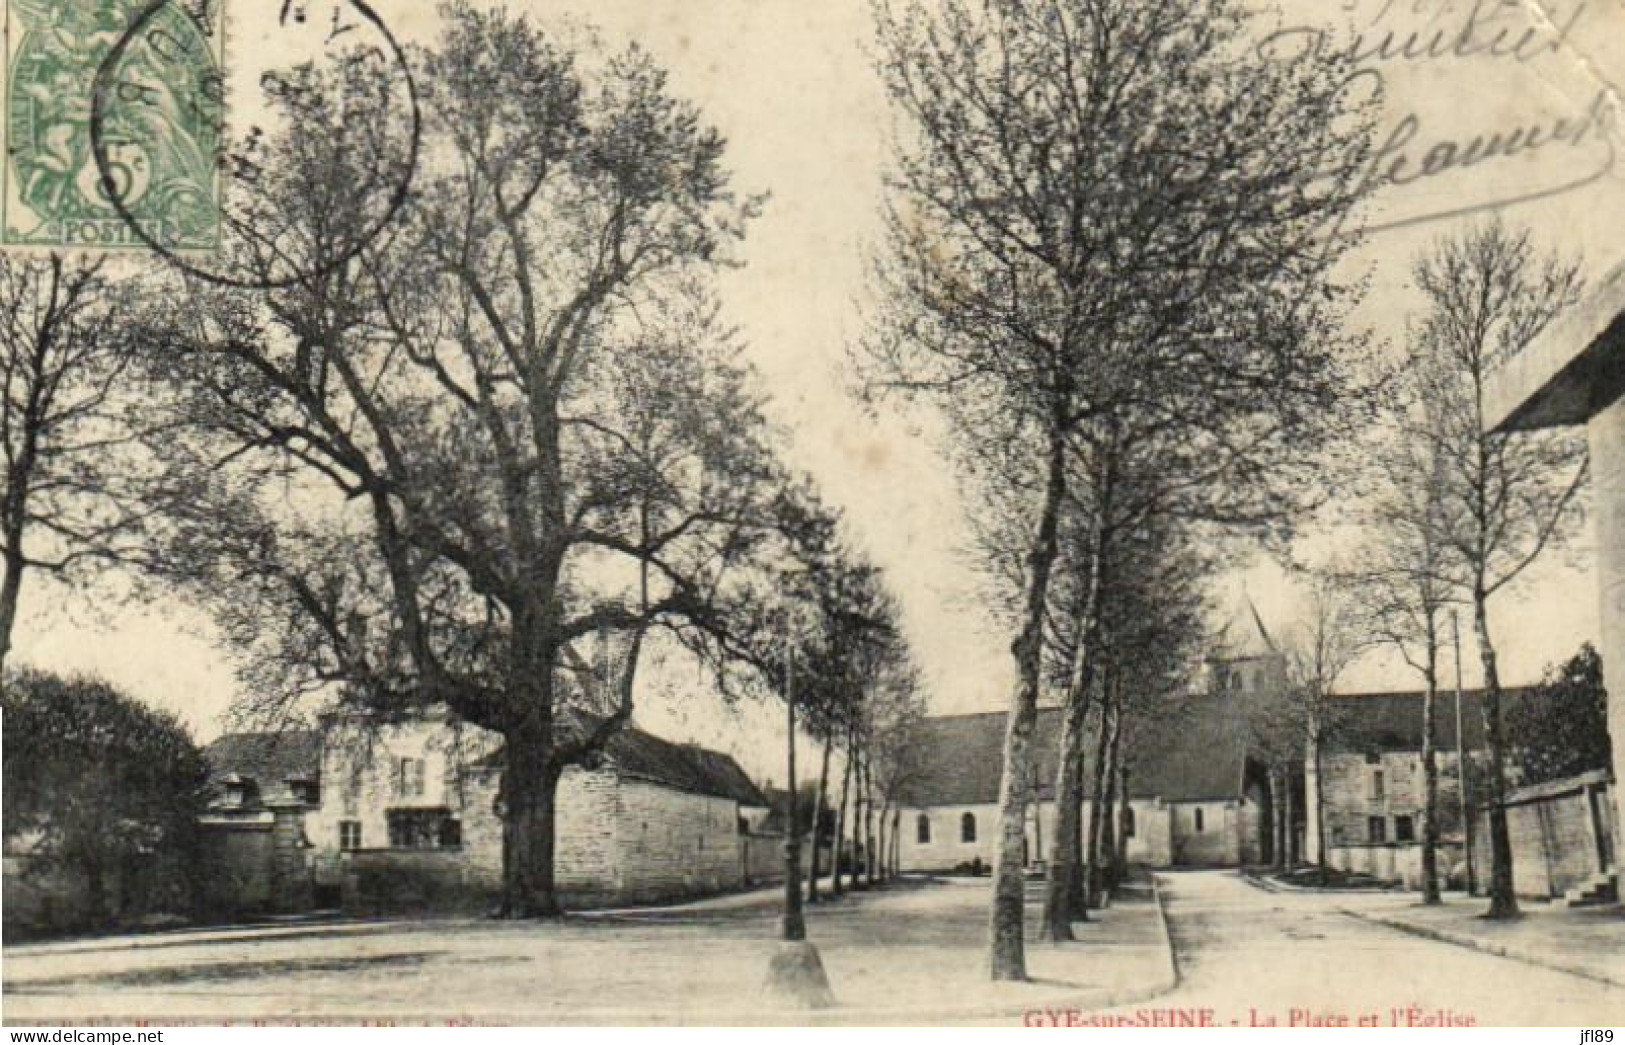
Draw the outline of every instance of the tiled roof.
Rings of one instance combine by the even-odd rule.
[[[623,727],[606,745],[605,756],[624,774],[682,791],[734,800],[744,806],[767,807],[768,801],[732,756],[695,745],[674,743],[633,727]]]
[[[1333,724],[1326,747],[1330,751],[1420,751],[1425,693],[1421,691],[1337,695],[1332,698]],[[1462,729],[1466,748],[1477,750],[1485,746],[1482,690],[1470,689],[1463,692],[1461,704]],[[1435,709],[1435,740],[1441,749],[1453,749],[1456,745],[1455,689],[1442,687],[1437,693]],[[1503,691],[1502,710],[1503,720],[1518,702],[1527,699],[1531,691],[1526,687],[1505,687]]]
[[[205,747],[204,755],[210,767],[210,791],[215,796],[222,794],[227,777],[236,777],[253,784],[259,805],[299,804],[288,787],[289,780],[319,782],[322,752],[322,733],[314,730],[293,730],[280,732],[254,732],[225,734]]]
[[[1128,777],[1131,796],[1176,801],[1216,800],[1240,796],[1247,751],[1244,725],[1227,695],[1196,695],[1169,702],[1169,718],[1174,724],[1157,743],[1148,743],[1134,758]],[[907,787],[908,802],[918,806],[989,804],[997,801],[1002,767],[1006,712],[927,718],[918,728],[914,742],[917,769]],[[1044,802],[1052,798],[1062,720],[1060,707],[1040,707],[1033,740],[1036,794]],[[1091,768],[1085,768],[1085,786],[1093,782]]]
[[[671,742],[627,724],[611,735],[603,750],[603,758],[625,775],[682,791],[734,800],[743,806],[766,808],[770,803],[732,756],[696,745]],[[560,728],[565,735],[577,735],[592,718],[574,712]],[[498,747],[476,763],[488,767],[500,767],[505,751]]]

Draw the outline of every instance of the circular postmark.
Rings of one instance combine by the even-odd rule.
[[[396,82],[387,102],[405,112],[377,114],[365,123],[365,153],[378,158],[363,177],[330,172],[345,183],[328,186],[353,204],[346,233],[315,251],[300,252],[282,241],[299,219],[267,208],[264,198],[264,139],[255,126],[236,156],[226,153],[224,72],[208,18],[222,0],[146,0],[96,66],[89,101],[89,143],[94,174],[80,177],[100,204],[128,230],[128,245],[143,245],[181,271],[216,285],[272,290],[315,278],[351,260],[391,223],[409,197],[421,145],[422,115],[406,52],[366,0],[333,0],[335,37],[341,8],[361,20],[345,28],[367,27],[380,43],[354,47],[325,64],[355,70],[369,65],[374,81],[386,75]],[[260,88],[291,116],[299,115],[290,92],[319,93],[324,87],[315,63],[306,62],[289,76],[267,71]],[[329,149],[328,162],[348,145],[328,127],[289,126],[269,147],[303,155],[291,144],[300,134],[321,139]],[[320,97],[307,104],[306,112],[328,114],[347,106]],[[382,149],[375,135],[384,123],[397,127],[399,140]],[[296,8],[297,22],[305,23],[304,3]],[[299,158],[277,165],[286,174]],[[360,162],[360,149],[351,149],[350,163]],[[284,22],[295,5],[285,3]]]

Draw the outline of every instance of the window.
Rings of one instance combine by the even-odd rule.
[[[1412,816],[1406,815],[1395,816],[1394,829],[1395,842],[1411,842],[1415,840],[1414,820]]]
[[[931,827],[929,818],[926,814],[922,813],[918,815],[916,823],[916,836],[918,844],[928,844],[931,840]]]
[[[315,781],[301,780],[290,781],[290,790],[293,796],[298,802],[309,805],[320,805],[320,791],[319,786]]]
[[[454,847],[461,844],[460,823],[451,818],[448,809],[392,809],[387,812],[389,835],[389,844],[392,848],[425,849]]]
[[[1379,752],[1371,751],[1366,753],[1364,757],[1366,764],[1377,765],[1381,763],[1381,756]]]
[[[972,843],[976,841],[977,834],[975,816],[968,812],[961,817],[961,843]]]
[[[348,851],[360,849],[362,844],[361,822],[353,820],[344,820],[339,822],[339,846],[341,850]]]
[[[347,774],[342,791],[342,813],[353,817],[358,812],[362,790],[362,766],[358,762],[353,764]]]
[[[1368,841],[1372,843],[1383,843],[1387,842],[1386,831],[1386,818],[1378,816],[1368,817]]]
[[[1385,798],[1385,784],[1384,773],[1380,770],[1371,772],[1370,781],[1370,799],[1375,802],[1382,802]]]
[[[1125,806],[1123,810],[1123,838],[1128,839],[1135,837],[1135,816],[1132,807]]]
[[[404,757],[396,760],[395,767],[394,789],[396,797],[422,797],[425,792],[425,768],[424,759]]]
[[[1194,810],[1193,816],[1194,828],[1195,832],[1200,833],[1205,832],[1204,819],[1204,811],[1199,807]]]

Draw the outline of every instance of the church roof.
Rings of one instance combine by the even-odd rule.
[[[1129,776],[1129,795],[1136,798],[1159,798],[1169,802],[1219,800],[1240,797],[1247,754],[1246,727],[1232,699],[1221,695],[1195,695],[1169,701],[1168,727],[1133,756]],[[1007,715],[1004,711],[928,718],[916,728],[914,744],[916,770],[904,790],[908,803],[917,806],[992,804],[998,801]],[[1040,707],[1033,739],[1036,795],[1044,802],[1052,799],[1062,724],[1060,707]],[[1085,786],[1093,782],[1092,750],[1086,752]]]

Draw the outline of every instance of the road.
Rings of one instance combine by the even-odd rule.
[[[1478,1025],[1619,1025],[1625,1022],[1625,990],[1563,973],[1411,935],[1358,920],[1338,910],[1338,903],[1359,904],[1360,896],[1263,892],[1231,872],[1192,872],[1160,875],[1182,986],[1155,1002],[1172,1008],[1211,1009],[1220,1024],[1319,1019],[1357,1023],[1361,1015],[1389,1026],[1397,1010],[1415,1009],[1419,1016],[1472,1021]]]

